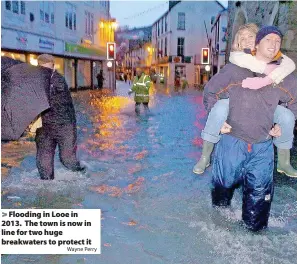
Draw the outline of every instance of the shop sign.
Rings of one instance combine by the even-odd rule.
[[[43,38],[39,38],[39,47],[40,49],[44,49],[53,51],[55,46],[55,45],[54,41],[51,41],[47,39]]]
[[[93,48],[89,47],[85,47],[83,46],[70,43],[65,42],[65,50],[66,52],[83,54],[86,55],[101,56],[105,56],[106,58],[106,50],[104,49],[100,50],[102,49]]]

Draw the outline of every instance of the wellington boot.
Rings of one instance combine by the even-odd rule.
[[[283,173],[290,177],[296,177],[297,179],[297,170],[294,169],[290,163],[290,150],[288,149],[279,149],[279,148],[277,149],[278,155],[277,170],[279,173]]]
[[[198,163],[194,166],[193,171],[196,174],[203,174],[205,170],[209,165],[210,167],[210,157],[214,147],[214,143],[209,142],[207,141],[203,141],[203,145],[202,154]]]

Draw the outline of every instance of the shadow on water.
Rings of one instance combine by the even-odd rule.
[[[27,155],[19,167],[13,167],[3,183],[2,196],[2,208],[102,208],[102,255],[62,255],[58,256],[44,255],[10,255],[2,256],[2,263],[8,264],[21,263],[93,263],[186,263],[201,264],[242,263],[246,264],[263,263],[296,263],[297,233],[297,183],[278,174],[275,178],[275,193],[268,230],[255,234],[246,231],[241,224],[241,190],[236,191],[231,209],[215,209],[211,207],[210,189],[211,167],[201,176],[197,176],[192,173],[192,168],[201,154],[201,145],[200,134],[205,122],[206,114],[202,105],[202,92],[194,90],[186,90],[182,95],[167,87],[156,87],[152,88],[153,98],[150,104],[151,114],[136,116],[134,112],[134,103],[131,97],[126,96],[129,87],[122,85],[114,96],[107,92],[87,91],[76,94],[74,99],[78,117],[79,135],[78,156],[89,169],[89,178],[85,178],[65,170],[56,157],[55,165],[56,179],[51,182],[43,182],[38,179],[34,156]]]

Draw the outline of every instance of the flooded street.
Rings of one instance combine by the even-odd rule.
[[[56,155],[55,166],[55,180],[48,182],[40,181],[35,163],[35,141],[2,144],[2,162],[5,166],[2,170],[6,176],[2,178],[2,208],[53,208],[102,209],[102,240],[101,255],[2,255],[2,264],[44,263],[55,264],[65,264],[84,263],[89,264],[106,263],[110,264],[151,263],[211,264],[230,263],[252,264],[256,263],[291,264],[297,263],[297,181],[275,173],[275,193],[268,230],[258,234],[254,234],[245,230],[241,225],[241,193],[239,189],[235,194],[231,209],[218,210],[212,209],[210,191],[211,167],[200,177],[191,172],[201,154],[202,140],[199,135],[204,126],[207,116],[202,103],[202,92],[191,88],[183,92],[161,86],[151,89],[150,113],[146,116],[143,110],[140,116],[135,115],[133,97],[127,95],[129,85],[118,81],[115,96],[105,90],[82,91],[73,94],[78,122],[78,157],[88,168],[88,178],[65,170]],[[297,166],[296,159],[292,165]]]

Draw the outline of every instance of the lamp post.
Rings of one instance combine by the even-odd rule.
[[[108,69],[109,73],[109,87],[114,89],[112,86],[111,74],[113,63],[112,61],[108,61],[107,64]]]

